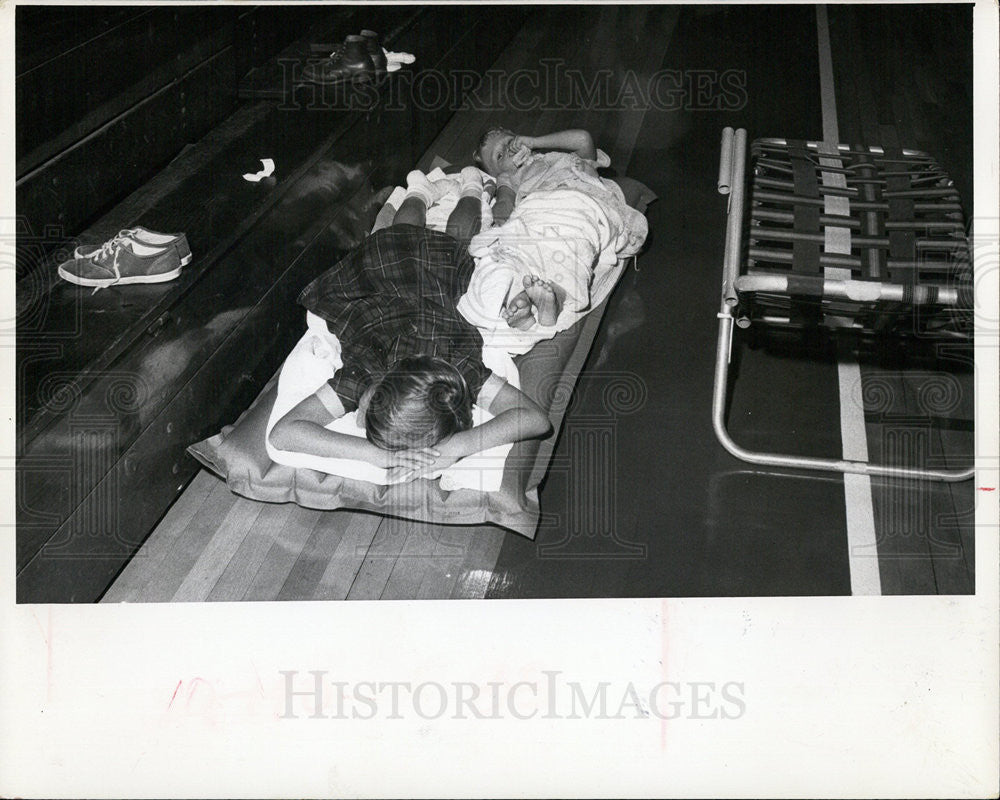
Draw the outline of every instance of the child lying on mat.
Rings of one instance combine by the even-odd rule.
[[[500,445],[548,434],[549,418],[533,401],[486,368],[482,361],[482,336],[456,311],[456,303],[467,289],[475,265],[466,246],[481,224],[482,177],[477,169],[470,168],[462,173],[461,196],[444,233],[425,228],[426,212],[434,199],[430,184],[412,175],[408,191],[390,226],[371,235],[340,262],[307,286],[298,301],[323,320],[342,345],[342,368],[325,384],[282,417],[270,431],[270,444],[278,449],[323,457],[361,460],[388,470],[389,482],[402,482],[437,473],[466,456]],[[355,409],[364,421],[366,439],[326,429],[327,424]],[[472,428],[472,402],[494,414],[493,419]]]
[[[516,204],[517,197],[537,189],[574,188],[564,183],[553,185],[551,181],[544,181],[545,174],[553,164],[569,164],[598,180],[597,168],[610,164],[606,157],[599,159],[599,153],[589,132],[581,129],[571,129],[536,137],[519,135],[503,127],[493,127],[483,133],[473,154],[474,162],[496,180],[496,198],[493,208],[494,224],[504,224]]]
[[[425,209],[425,226],[440,231],[448,231],[447,226],[461,196],[462,177],[457,174],[447,174],[438,168],[427,173],[415,170],[407,175],[407,189],[398,186],[388,198],[380,215],[395,222],[395,214],[408,190],[417,185],[431,204]],[[563,306],[565,291],[558,285],[535,274],[527,274],[518,280],[518,293],[498,311],[500,316],[510,327],[527,331],[537,324],[550,326],[554,324]],[[496,192],[495,181],[486,173],[480,170],[484,186],[481,196],[480,229],[489,229],[494,223],[491,206]],[[465,175],[473,175],[476,168],[465,167],[463,171]],[[471,202],[466,213],[472,214]]]
[[[473,156],[482,169],[496,177],[497,193],[493,209],[494,226],[471,239],[469,249],[478,265],[468,294],[460,302],[458,310],[484,332],[489,344],[502,341],[510,352],[525,352],[535,342],[571,325],[609,292],[620,260],[639,251],[649,229],[644,215],[627,205],[622,190],[615,182],[601,178],[596,169],[611,164],[606,154],[596,149],[589,132],[573,129],[537,137],[521,136],[500,127],[485,132]],[[491,326],[501,304],[500,315],[510,328],[532,335],[522,338],[504,336]],[[545,148],[558,148],[551,152],[535,152]]]

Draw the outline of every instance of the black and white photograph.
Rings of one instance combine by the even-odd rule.
[[[574,796],[986,796],[997,791],[997,434],[998,272],[996,10],[995,3],[675,4],[204,3],[8,4],[0,11],[10,43],[4,76],[12,189],[2,221],[7,294],[9,541],[9,675],[30,674],[39,686],[0,703],[0,723],[40,722],[35,779],[22,764],[27,743],[0,753],[0,764],[20,763],[3,796]],[[100,722],[103,737],[153,729],[149,745],[125,744],[120,775],[100,784],[98,759],[62,755],[106,695],[123,722]],[[267,736],[303,748],[266,784],[258,780]],[[491,780],[484,744],[499,735],[526,762]],[[214,776],[173,775],[169,758],[200,751],[220,765]],[[826,768],[804,740],[813,723],[833,737]],[[75,707],[80,665],[99,691]],[[388,770],[405,729],[428,754],[405,751]],[[817,703],[845,718],[820,723],[804,711]],[[895,744],[864,747],[850,726]],[[782,744],[781,721],[801,729]]]
[[[207,6],[17,8],[18,601],[37,602],[966,594],[975,592],[973,295],[972,6],[729,6],[261,7]],[[91,59],[96,46],[116,50],[114,61]]]

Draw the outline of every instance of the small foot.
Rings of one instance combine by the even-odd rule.
[[[562,308],[562,303],[554,284],[532,275],[526,276],[523,281],[525,292],[533,305],[538,323],[544,326],[550,326],[554,325]]]
[[[407,176],[407,191],[416,193],[426,199],[428,207],[440,199],[448,189],[429,180],[424,173],[418,170],[413,170]]]
[[[501,312],[501,317],[505,319],[510,327],[522,330],[526,330],[533,326],[536,321],[531,309],[531,302],[526,292],[522,292],[515,296]]]

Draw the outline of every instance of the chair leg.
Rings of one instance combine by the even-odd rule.
[[[859,461],[816,458],[748,450],[737,444],[729,434],[725,420],[725,412],[728,387],[730,352],[733,332],[733,317],[729,313],[719,312],[719,322],[713,403],[713,426],[718,440],[730,454],[748,463],[789,468],[862,474],[873,476],[906,479],[927,479],[953,482],[967,480],[973,477],[975,469],[940,470],[882,465]]]

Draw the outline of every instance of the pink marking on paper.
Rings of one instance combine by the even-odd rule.
[[[196,676],[192,679],[190,688],[187,695],[187,702],[189,705],[192,700],[199,685],[211,686],[207,681],[198,676]]]
[[[168,710],[170,709],[176,697],[178,692],[180,689],[183,682],[182,680],[179,680],[172,695],[168,704]]]
[[[255,675],[258,685],[260,692],[260,696],[263,697],[265,696],[265,691],[258,671],[253,661],[250,662],[250,663]]]

